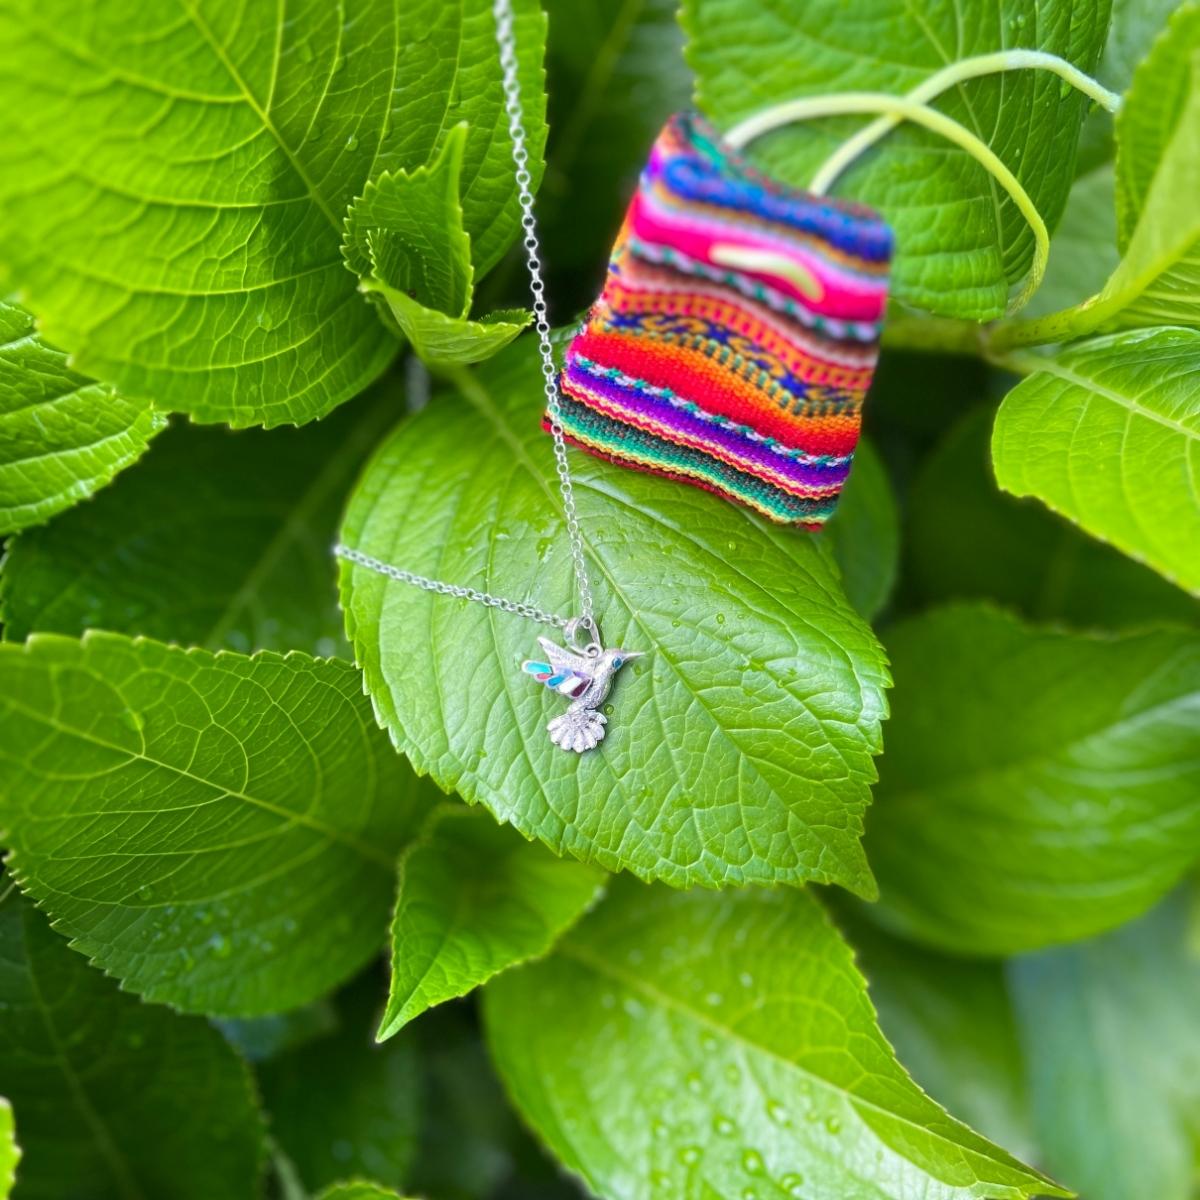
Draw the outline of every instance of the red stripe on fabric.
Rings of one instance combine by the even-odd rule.
[[[860,418],[853,414],[791,414],[749,382],[699,351],[647,343],[631,334],[598,331],[590,328],[575,338],[571,351],[608,368],[616,368],[655,387],[669,388],[682,399],[693,401],[707,411],[755,428],[761,434],[779,439],[786,446],[817,454],[851,454],[858,440]]]

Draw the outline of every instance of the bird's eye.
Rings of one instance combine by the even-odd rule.
[[[620,668],[623,664],[623,658],[617,657],[614,661],[614,668]]]

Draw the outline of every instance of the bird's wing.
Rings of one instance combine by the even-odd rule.
[[[564,667],[555,667],[549,663],[533,660],[526,660],[522,665],[523,670],[552,690],[575,699],[582,694],[590,684],[590,678],[582,676]]]
[[[564,649],[546,637],[539,637],[538,641],[546,655],[549,663],[557,671],[567,670],[591,678],[593,661],[586,656]]]

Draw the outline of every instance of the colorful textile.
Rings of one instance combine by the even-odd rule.
[[[862,402],[874,371],[893,240],[888,226],[869,209],[782,186],[750,168],[697,115],[680,114],[670,120],[656,141],[612,253],[604,290],[568,350],[562,380],[562,427],[568,442],[613,462],[688,482],[749,506],[773,520],[818,529],[834,509],[858,439]]]

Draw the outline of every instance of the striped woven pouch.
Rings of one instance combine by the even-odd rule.
[[[603,292],[569,347],[562,379],[561,421],[566,438],[580,448],[623,465],[685,481],[752,508],[775,521],[818,529],[835,508],[859,436],[862,403],[874,371],[893,240],[888,226],[870,209],[780,185],[750,167],[696,114],[672,117],[656,140],[612,252]]]

